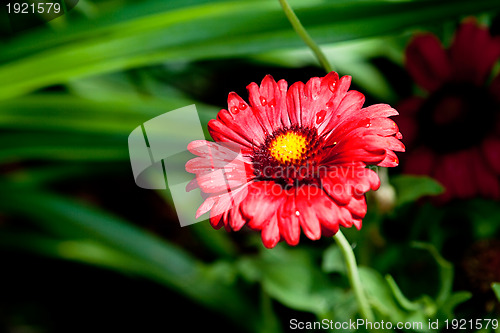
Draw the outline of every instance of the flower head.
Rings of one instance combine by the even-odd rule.
[[[330,236],[336,233],[340,226],[349,227],[353,225],[359,229],[367,208],[364,194],[371,189],[376,190],[380,185],[379,175],[365,166],[374,165],[389,167],[399,165],[394,151],[404,151],[400,133],[396,124],[387,117],[397,115],[397,111],[384,103],[362,108],[364,95],[356,91],[348,91],[351,79],[348,75],[340,78],[337,73],[332,72],[324,77],[312,77],[307,83],[295,82],[288,90],[286,80],[276,81],[269,75],[264,78],[260,86],[255,83],[248,85],[249,104],[232,91],[228,98],[228,110],[221,110],[216,119],[209,122],[209,131],[216,143],[201,140],[189,143],[188,149],[197,156],[186,164],[187,171],[197,175],[188,186],[188,190],[199,187],[207,198],[197,211],[197,217],[209,211],[212,227],[239,230],[244,225],[260,232],[265,247],[272,248],[282,239],[292,246],[299,243],[301,228],[308,239],[317,240],[323,235]]]
[[[425,34],[415,37],[408,46],[406,52],[406,67],[417,84],[426,91],[426,96],[415,96],[403,101],[399,107],[401,115],[398,121],[405,134],[406,143],[411,149],[404,162],[404,169],[407,173],[431,175],[445,186],[446,190],[440,200],[445,201],[455,197],[468,198],[478,195],[489,198],[500,199],[500,74],[490,82],[492,68],[500,56],[500,37],[492,37],[486,27],[478,26],[474,20],[468,20],[460,26],[450,47],[446,50],[433,34]]]

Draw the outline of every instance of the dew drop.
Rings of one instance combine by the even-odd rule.
[[[333,83],[329,84],[329,89],[333,94],[334,90],[335,92],[336,82],[331,82]]]
[[[247,104],[242,102],[239,104],[239,109],[242,110],[246,109],[247,108]]]
[[[295,213],[295,214],[297,217],[300,216],[300,213],[297,209]]]
[[[272,107],[273,108],[274,108],[276,104],[276,100],[275,99],[271,99],[273,100],[269,101],[268,106]]]
[[[321,123],[325,120],[326,112],[325,110],[323,110],[319,111],[316,115],[316,124],[320,124]]]
[[[260,98],[261,105],[264,106],[268,103],[267,102],[266,97],[265,99],[262,95]]]
[[[239,108],[237,106],[233,106],[232,108],[231,106],[231,110],[233,114],[237,114],[239,112]]]

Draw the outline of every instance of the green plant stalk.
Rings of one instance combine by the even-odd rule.
[[[313,52],[321,65],[325,70],[328,73],[332,71],[332,69],[329,63],[324,54],[319,47],[310,36],[305,29],[291,7],[286,0],[279,0],[285,14],[296,32],[306,44]]]
[[[351,246],[341,231],[340,230],[335,234],[334,239],[339,247],[344,258],[347,270],[349,281],[352,288],[354,292],[358,305],[360,314],[368,321],[373,322],[374,320],[374,316],[367,299],[362,286],[361,283],[357,266],[355,257]]]
[[[349,243],[341,231],[340,230],[335,234],[334,238],[337,244],[340,248],[346,264],[350,284],[354,292],[359,308],[360,314],[369,321],[374,321],[374,316],[362,287],[356,262],[355,256]],[[331,72],[332,69],[327,59],[319,47],[309,35],[292,9],[286,0],[279,0],[280,3],[288,19],[296,32],[311,49],[326,72]]]

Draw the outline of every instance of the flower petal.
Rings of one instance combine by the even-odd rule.
[[[240,211],[239,207],[234,207],[230,210],[229,215],[229,223],[231,227],[234,231],[239,231],[247,221],[248,220],[244,219]]]
[[[289,89],[287,93],[287,104],[288,112],[292,125],[296,124],[300,126],[302,123],[302,112],[307,112],[303,104],[305,100],[305,93],[304,91],[305,85],[300,81],[293,84]]]
[[[490,166],[498,176],[500,173],[500,140],[492,138],[489,138],[483,142],[482,147],[482,152]]]
[[[278,226],[278,222],[277,215],[276,213],[272,215],[267,224],[263,227],[261,235],[264,246],[269,249],[275,247],[280,240],[280,230]]]
[[[395,167],[399,165],[399,160],[395,153],[393,151],[387,150],[386,153],[385,157],[381,162],[377,164],[377,166],[386,167]]]
[[[272,181],[257,181],[248,187],[248,195],[241,205],[241,212],[244,218],[250,220],[248,226],[256,230],[261,230],[270,218],[272,214],[278,210],[285,200],[284,192],[280,185]]]
[[[418,85],[431,92],[436,91],[448,79],[451,73],[451,68],[446,53],[439,40],[433,34],[424,34],[416,37],[411,41],[406,50],[406,66],[408,71]]]
[[[250,143],[263,143],[265,139],[264,131],[261,126],[258,119],[244,100],[234,92],[228,94],[228,109],[233,119],[226,117],[224,118],[226,126],[227,126],[235,130]]]
[[[470,163],[471,163],[472,175],[476,180],[479,192],[483,196],[487,198],[491,198],[496,200],[500,199],[500,184],[497,177],[497,174],[490,169],[485,162],[478,149],[474,149],[472,153],[476,156],[472,156]]]
[[[223,214],[227,214],[228,211],[235,207],[239,207],[240,203],[245,199],[248,193],[248,186],[253,183],[247,183],[242,186],[233,190],[217,195],[213,195],[206,200],[210,199],[216,201],[210,209],[211,217],[219,216]],[[196,217],[199,217],[198,212]],[[197,210],[200,211],[200,209]]]
[[[262,80],[260,87],[255,83],[253,82],[246,87],[249,92],[249,100],[252,107],[252,110],[255,116],[258,120],[266,134],[272,133],[277,129],[280,122],[280,118],[275,116],[276,104],[283,105],[282,99],[284,98],[284,93],[279,88],[272,76],[268,75]]]
[[[337,107],[330,112],[328,114],[327,118],[325,122],[327,124],[323,127],[320,127],[319,135],[322,136],[328,134],[327,138],[328,137],[335,137],[340,130],[338,128],[345,122],[349,122],[354,117],[356,121],[359,121],[360,117],[358,116],[363,104],[365,100],[364,95],[359,92],[355,91],[349,91],[344,97]]]
[[[322,191],[317,187],[303,186],[297,190],[296,205],[297,210],[299,215],[299,219],[300,225],[304,233],[308,238],[312,240],[318,240],[321,236],[321,226],[319,220],[316,215],[315,207],[318,203],[313,196],[314,193]]]
[[[341,205],[347,205],[355,195],[357,197],[362,196],[371,189],[376,191],[380,186],[380,180],[377,174],[372,170],[363,167],[345,166],[332,167],[321,179],[323,188],[327,193]]]
[[[414,150],[406,157],[404,167],[404,172],[409,174],[422,175],[430,175],[432,176],[435,169],[436,162],[436,158],[433,152],[426,148],[421,147]]]
[[[346,207],[349,211],[353,217],[360,219],[364,218],[366,214],[367,210],[367,206],[366,201],[364,196],[356,196],[358,197],[353,197],[352,199]]]
[[[188,150],[197,155],[202,156],[191,159],[187,162],[185,167],[188,172],[196,174],[196,182],[198,187],[205,193],[216,193],[225,192],[245,184],[253,178],[253,168],[251,162],[239,152],[237,145],[225,144],[219,144],[202,140],[192,141],[188,146]],[[193,186],[191,183],[187,185],[191,190]]]
[[[299,220],[296,207],[295,200],[295,195],[291,190],[286,196],[286,202],[280,206],[281,208],[278,214],[278,222],[280,233],[288,244],[294,246],[298,244],[300,239],[300,231]]]
[[[500,56],[500,36],[492,37],[486,27],[481,27],[473,20],[469,20],[460,25],[450,49],[450,58],[453,69],[454,79],[458,81],[467,82],[472,82],[478,86],[483,85],[490,73],[495,63]]]

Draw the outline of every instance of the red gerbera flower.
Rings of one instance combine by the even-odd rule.
[[[198,157],[188,161],[186,171],[197,174],[187,189],[198,187],[208,196],[197,212],[197,217],[209,211],[211,225],[217,229],[224,225],[227,229],[239,230],[245,224],[251,228],[260,231],[264,245],[270,249],[283,239],[290,245],[298,245],[301,227],[308,239],[317,240],[323,235],[330,236],[338,232],[339,226],[360,228],[367,209],[364,194],[371,189],[376,190],[380,185],[379,175],[365,166],[374,165],[389,167],[398,165],[398,160],[393,151],[405,151],[397,125],[387,117],[397,115],[397,111],[384,103],[363,108],[364,95],[356,91],[348,91],[351,79],[348,75],[339,79],[337,73],[332,72],[322,78],[314,77],[305,84],[296,81],[287,91],[287,83],[284,79],[276,83],[270,75],[266,76],[259,87],[255,82],[248,86],[250,104],[231,91],[228,98],[228,110],[220,110],[216,120],[209,121],[209,131],[216,143],[201,140],[189,143],[188,149]]]
[[[444,49],[438,39],[430,34],[420,35],[413,39],[406,51],[406,67],[417,84],[428,92],[425,97],[412,97],[399,105],[401,116],[398,121],[405,134],[406,143],[411,149],[404,162],[404,171],[408,173],[430,175],[443,184],[447,190],[441,198],[444,202],[454,197],[468,198],[478,195],[489,198],[500,199],[500,186],[499,182],[500,166],[500,74],[495,77],[489,85],[492,68],[500,56],[500,38],[491,36],[487,28],[478,26],[474,20],[468,20],[460,26],[449,49]]]

